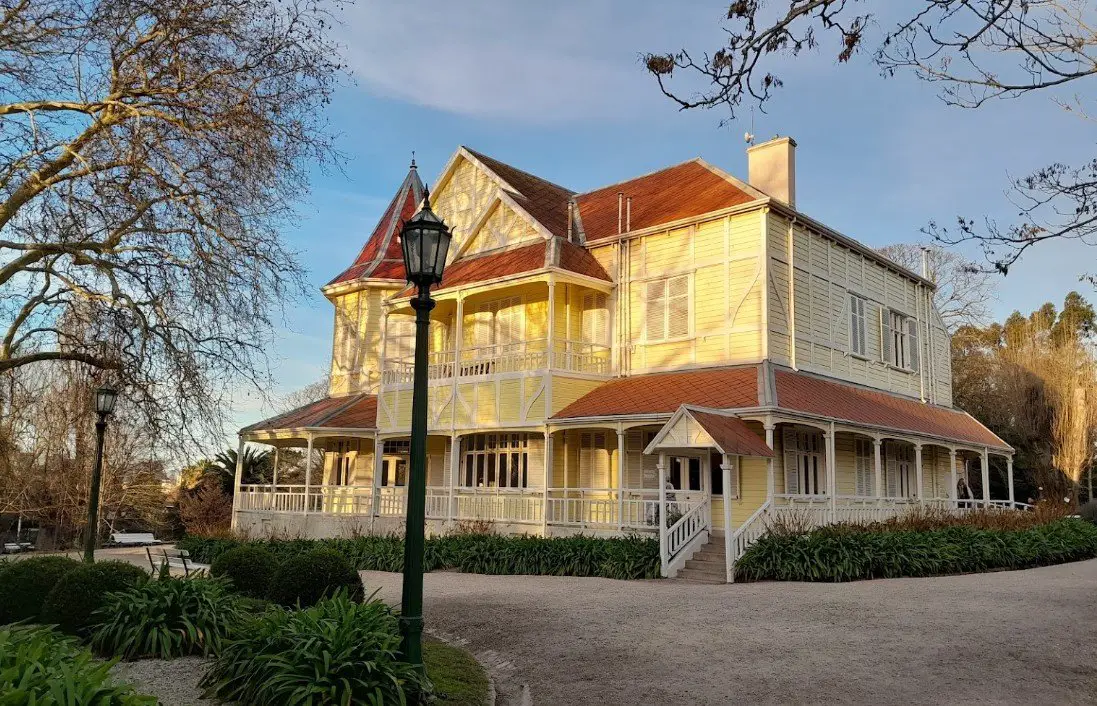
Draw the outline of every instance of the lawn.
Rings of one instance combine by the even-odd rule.
[[[488,677],[479,662],[469,653],[461,648],[434,640],[426,640],[423,646],[423,658],[428,676],[434,684],[439,702],[456,706],[482,706],[487,700],[489,685]]]

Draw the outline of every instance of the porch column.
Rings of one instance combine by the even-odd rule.
[[[1015,498],[1013,464],[1013,459],[1012,454],[1006,457],[1008,489],[1008,499],[1012,510],[1014,508]]]
[[[980,456],[983,503],[984,507],[990,507],[990,487],[989,466],[988,449],[984,447]]]
[[[617,475],[618,497],[618,514],[619,526],[622,531],[625,529],[625,498],[624,494],[625,482],[625,434],[622,425],[619,424],[617,430],[618,452]]]
[[[453,522],[457,515],[457,509],[455,505],[456,496],[455,489],[458,484],[457,480],[461,471],[460,444],[460,437],[456,435],[451,436],[450,461],[450,473],[448,481],[448,497],[446,519],[447,523]]]
[[[731,484],[731,474],[732,470],[731,459],[728,454],[723,454],[721,466],[722,476],[724,530],[726,581],[730,583],[734,581],[734,575],[732,563],[732,541],[733,533],[732,516],[732,498],[729,492]]]
[[[378,517],[380,513],[380,496],[381,480],[384,463],[384,441],[375,434],[374,439],[374,465],[371,497],[372,503],[372,519]],[[372,526],[373,520],[370,521]]]
[[[276,492],[279,466],[279,446],[274,446],[274,456],[272,472],[272,492]]]
[[[307,445],[306,458],[305,477],[304,500],[304,512],[307,516],[310,510],[310,496],[311,476],[313,461],[313,445],[314,439],[313,435],[310,431],[307,435]]]
[[[555,369],[555,280],[554,275],[549,274],[548,285],[548,311],[547,334],[547,366],[549,370]]]
[[[949,498],[952,502],[954,508],[958,507],[957,484],[957,475],[956,466],[957,456],[955,448],[949,448],[950,468],[950,483]]]
[[[829,498],[830,517],[828,522],[832,523],[836,521],[836,477],[837,473],[836,462],[835,431],[833,421],[830,426],[830,430],[824,433],[824,437],[826,460],[827,491]]]
[[[551,431],[547,430],[544,433],[544,441],[545,445],[544,454],[543,502],[542,515],[542,535],[547,537],[548,533],[550,496],[549,491],[551,484],[553,461],[554,461],[553,446],[553,439]]]
[[[767,459],[767,500],[773,501],[775,493],[775,468],[774,457],[772,456]],[[767,418],[764,423],[765,437],[766,444],[771,450],[775,450],[775,425],[771,418]]]
[[[882,454],[882,439],[878,437],[873,437],[874,455],[874,475],[875,495],[877,499],[877,504],[882,506],[885,495],[885,485],[883,479]]]
[[[914,443],[916,471],[916,487],[918,498],[918,503],[924,506],[924,492],[922,458],[922,444]]]
[[[241,486],[243,467],[243,460],[245,448],[245,442],[242,436],[238,437],[237,461],[234,474],[233,507],[230,523],[230,529],[235,530],[237,526],[237,511],[239,507],[240,490]]]
[[[661,574],[666,577],[669,563],[667,534],[667,506],[666,491],[667,457],[666,452],[660,452],[657,464],[659,495],[659,509],[658,516],[661,565]]]

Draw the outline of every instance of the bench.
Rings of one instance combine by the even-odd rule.
[[[163,543],[155,539],[153,533],[126,533],[116,532],[111,534],[110,539],[111,544],[117,546],[138,546],[159,545]]]
[[[169,568],[181,568],[185,576],[189,576],[189,572],[191,569],[190,555],[188,551],[174,548],[175,547],[162,547],[154,554],[148,547],[146,550],[152,569],[153,574],[156,574],[160,569],[162,565],[166,563]],[[159,564],[156,562],[159,558]]]

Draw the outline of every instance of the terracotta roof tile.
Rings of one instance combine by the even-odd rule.
[[[592,242],[618,234],[618,192],[632,198],[630,229],[637,230],[752,201],[755,198],[697,160],[692,160],[654,173],[576,196],[586,240]]]
[[[539,241],[516,249],[458,259],[446,266],[442,281],[435,291],[522,273],[543,269],[545,265],[546,241]],[[396,296],[400,297],[412,295],[415,289],[409,285]]]
[[[466,148],[477,159],[518,192],[508,192],[528,213],[552,234],[558,236],[566,236],[567,232],[568,201],[575,193],[568,189],[516,168],[473,150]]]
[[[256,431],[268,431],[314,427],[376,429],[377,398],[373,395],[360,394],[355,396],[325,398],[242,428],[241,433]]]
[[[553,419],[638,414],[674,413],[682,403],[720,409],[757,407],[758,377],[757,365],[734,368],[712,369],[633,376],[607,382],[553,415]]]
[[[891,429],[921,433],[958,441],[999,448],[1009,448],[1007,444],[978,421],[964,412],[927,404],[879,391],[871,390],[790,371],[774,369],[778,406],[783,409],[803,412]]]
[[[559,247],[558,260],[558,266],[563,269],[580,274],[607,281],[613,281],[602,266],[587,249],[561,238],[556,241]]]
[[[416,169],[412,168],[402,183],[374,230],[370,235],[352,266],[333,279],[329,285],[366,277],[384,279],[404,280],[403,256],[399,236],[401,224],[412,217],[423,197],[423,186]]]
[[[737,417],[691,409],[687,412],[705,429],[724,453],[728,454],[761,457],[773,457],[773,451],[745,422]]]

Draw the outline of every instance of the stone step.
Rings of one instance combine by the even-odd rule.
[[[687,581],[693,582],[715,584],[722,584],[726,582],[726,573],[722,570],[713,572],[689,568],[684,568],[678,572],[677,578]]]
[[[691,565],[696,564],[697,568],[714,566],[722,568],[726,566],[725,557],[721,554],[718,556],[701,555],[697,554],[686,562],[686,567],[691,567]]]

